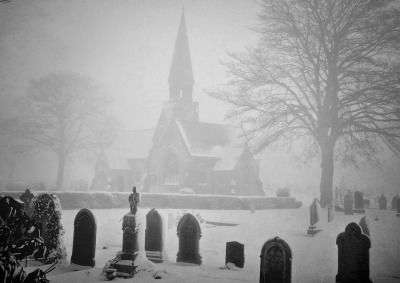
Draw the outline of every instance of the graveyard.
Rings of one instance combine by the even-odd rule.
[[[66,255],[60,255],[61,259],[54,269],[46,275],[49,282],[97,282],[107,280],[103,268],[118,252],[135,250],[134,239],[138,240],[139,255],[142,263],[135,267],[133,278],[134,282],[255,282],[261,281],[260,264],[260,257],[272,242],[280,240],[287,253],[285,267],[289,280],[280,282],[336,282],[335,277],[338,273],[338,247],[335,240],[342,238],[347,225],[353,223],[371,246],[365,250],[369,253],[369,277],[372,282],[400,282],[400,244],[400,217],[392,209],[366,208],[364,213],[357,213],[355,208],[351,214],[340,211],[321,209],[315,200],[297,209],[235,210],[173,209],[159,209],[132,205],[133,196],[129,202],[131,206],[130,214],[128,202],[125,209],[80,209],[62,210],[61,223],[64,230],[62,241],[66,248]],[[232,248],[239,248],[239,263],[232,265],[226,264],[226,256],[235,257],[226,253],[227,241]],[[181,249],[180,238],[185,229],[192,232],[187,245],[194,250],[194,257]],[[51,265],[33,261],[24,269],[28,272],[38,268],[45,270]],[[132,234],[125,234],[120,227],[136,227]],[[114,281],[132,282],[132,278],[118,277]],[[310,224],[319,232],[309,234],[307,229]],[[157,241],[156,248],[160,253],[148,252]],[[159,230],[146,226],[155,223]],[[153,237],[149,242],[142,238]]]

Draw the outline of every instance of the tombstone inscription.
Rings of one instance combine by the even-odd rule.
[[[282,239],[278,237],[268,240],[263,246],[261,251],[260,260],[260,272],[259,283],[291,283],[291,275],[292,253],[290,248],[288,244]]]
[[[362,233],[360,226],[356,223],[352,222],[346,226],[345,231],[341,233],[337,236],[336,243],[338,247],[338,272],[336,276],[336,283],[372,283],[369,277],[369,250],[371,246],[370,240],[368,236]]]
[[[229,263],[229,262],[234,264],[238,267],[243,268],[245,259],[244,256],[244,244],[240,243],[236,241],[226,242],[226,249],[225,264]]]
[[[72,250],[71,263],[84,266],[95,266],[95,260],[96,238],[96,231],[97,227],[94,215],[92,213],[89,209],[81,209],[77,214],[74,221],[73,247]]]
[[[199,251],[199,240],[201,236],[201,229],[199,224],[195,217],[191,214],[187,212],[180,220],[178,224],[177,230],[177,234],[179,238],[179,249],[177,255],[177,262],[184,262],[188,263],[201,264],[202,260]]]

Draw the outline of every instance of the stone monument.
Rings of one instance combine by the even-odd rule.
[[[112,263],[111,268],[116,268],[116,277],[132,278],[134,275],[136,269],[135,262],[136,257],[138,253],[138,242],[137,240],[138,228],[136,224],[136,216],[137,208],[139,201],[139,193],[136,192],[136,187],[133,187],[133,192],[129,195],[130,212],[123,216],[123,221],[122,225],[123,235],[122,251],[120,255],[118,255],[116,260]]]
[[[307,234],[312,235],[312,236],[317,233],[321,231],[323,229],[317,229],[317,227],[316,225],[319,220],[319,209],[318,205],[319,201],[318,199],[314,199],[310,207],[310,225],[307,231]]]

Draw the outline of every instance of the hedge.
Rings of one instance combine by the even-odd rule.
[[[253,208],[258,210],[269,209],[292,209],[301,207],[302,203],[293,197],[274,197],[252,196],[205,195],[195,194],[172,194],[150,193],[140,193],[140,206],[145,207],[165,208],[186,209],[202,209],[249,210]],[[82,192],[50,191],[59,197],[61,203],[62,209],[79,209],[83,208],[98,209],[121,208],[129,208],[128,198],[131,192]],[[0,192],[0,195],[8,195],[17,198],[24,192],[9,192]],[[33,191],[36,196],[40,191]]]

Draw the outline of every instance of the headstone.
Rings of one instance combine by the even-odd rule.
[[[244,264],[244,244],[240,243],[236,241],[226,242],[226,251],[225,264],[229,263],[229,262],[234,264],[237,267],[243,268]]]
[[[363,193],[359,191],[355,191],[357,192],[354,192],[354,209],[353,211],[357,213],[365,213],[364,206],[364,204]]]
[[[353,198],[351,194],[346,194],[344,198],[344,214],[349,215],[353,215]]]
[[[201,236],[201,229],[199,224],[195,217],[187,212],[180,220],[178,224],[177,230],[177,234],[179,238],[179,250],[177,254],[177,262],[184,262],[188,263],[201,264],[202,260],[199,251],[199,240]]]
[[[109,267],[116,270],[116,277],[133,278],[136,268],[134,264],[136,258],[138,254],[138,241],[137,236],[138,232],[138,228],[136,224],[136,217],[137,207],[139,203],[139,193],[136,192],[136,187],[133,187],[133,192],[129,195],[130,212],[123,216],[123,221],[122,225],[123,235],[122,252],[117,258]]]
[[[291,283],[291,276],[292,254],[291,250],[288,244],[282,239],[278,237],[268,240],[263,246],[261,251],[260,260],[260,272],[259,283]]]
[[[145,247],[146,255],[149,260],[153,262],[159,263],[163,261],[162,258],[162,247],[163,243],[162,238],[162,220],[160,214],[153,208],[146,216],[146,220],[145,243]]]
[[[337,236],[336,243],[338,247],[338,272],[336,276],[336,282],[345,283],[373,283],[369,278],[369,250],[371,246],[370,240],[368,236],[362,233],[360,226],[356,223],[352,222],[346,226],[345,231],[341,233]]]
[[[333,204],[329,204],[328,207],[328,222],[329,222],[333,221],[335,212],[335,206]]]
[[[359,226],[360,226],[363,233],[369,236],[370,236],[370,234],[366,219],[366,216],[364,216],[360,219]]]
[[[319,207],[318,203],[319,203],[318,199],[314,199],[310,207],[310,225],[307,231],[307,234],[312,235],[313,235],[321,231],[321,229],[317,229],[317,227],[316,225],[319,220]]]
[[[74,221],[73,247],[72,250],[71,263],[84,266],[95,266],[96,233],[97,227],[94,215],[92,213],[89,209],[81,209],[77,214]]]
[[[397,201],[397,216],[400,217],[400,198],[398,198]]]
[[[378,202],[379,204],[379,209],[382,210],[386,210],[387,208],[387,201],[386,197],[382,194],[379,198]]]
[[[400,196],[396,195],[392,198],[391,205],[391,209],[393,210],[397,210],[397,200],[399,197]]]

